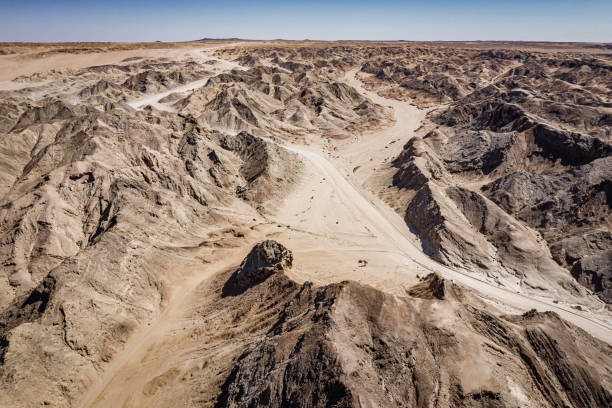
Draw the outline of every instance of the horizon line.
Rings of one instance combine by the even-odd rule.
[[[436,43],[465,43],[469,42],[484,43],[538,43],[561,44],[597,44],[612,45],[612,42],[604,41],[586,41],[540,40],[514,40],[510,39],[498,40],[467,39],[461,40],[445,40],[441,39],[431,40],[418,40],[396,39],[375,40],[367,39],[334,39],[330,40],[314,39],[286,39],[282,38],[266,39],[262,39],[231,37],[225,37],[213,38],[204,37],[204,38],[192,40],[157,40],[137,41],[131,40],[119,41],[89,40],[35,41],[6,41],[0,40],[0,43],[9,44],[30,44],[34,43],[39,44],[57,44],[80,43],[179,43],[190,43],[220,41],[236,41],[259,42],[270,42],[274,41],[283,42],[365,42],[381,43],[386,42]]]

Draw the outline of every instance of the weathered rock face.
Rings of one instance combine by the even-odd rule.
[[[612,156],[612,144],[603,141],[599,138],[573,132],[563,131],[553,128],[544,124],[538,124],[532,129],[535,144],[542,149],[542,155],[547,156],[553,160],[560,159],[562,164],[567,165],[577,166],[589,163],[597,159]]]
[[[587,226],[596,227],[606,220],[609,215],[610,179],[612,175],[612,157],[598,160],[587,165],[554,175],[541,175],[523,172],[512,173],[484,186],[481,190],[507,211],[532,225],[541,229],[545,235],[547,229],[554,228],[566,231],[583,229]]]
[[[548,249],[541,241],[537,234],[506,213],[493,202],[480,194],[460,187],[454,186],[445,188],[434,182],[428,182],[418,189],[408,204],[405,217],[407,223],[415,228],[420,234],[423,250],[435,258],[449,265],[460,267],[470,266],[485,273],[488,279],[507,286],[523,285],[530,290],[548,290],[556,296],[578,295],[582,292],[575,281],[554,262]]]
[[[561,265],[571,270],[572,274],[582,284],[598,293],[601,298],[607,302],[611,300],[609,292],[612,278],[609,266],[609,253],[612,249],[610,233],[605,226],[609,223],[611,203],[612,157],[606,157],[568,171],[550,175],[537,175],[523,172],[510,174],[484,186],[482,191],[510,214],[539,230],[550,245],[555,260]]]
[[[293,135],[298,128],[313,132],[343,135],[355,129],[385,123],[387,119],[382,108],[374,104],[349,86],[317,73],[301,70],[289,72],[275,67],[257,66],[244,71],[236,70],[211,78],[206,85],[187,97],[176,102],[175,107],[183,114],[191,114],[203,122],[208,123],[217,128],[240,132],[247,131],[254,133],[273,130],[277,135],[284,131]]]
[[[326,306],[333,302],[339,288],[331,288],[326,291],[316,292],[311,285],[306,285],[291,294],[292,303],[285,303],[286,308],[264,339],[247,347],[238,358],[223,387],[216,406],[221,407],[247,406],[262,407],[279,407],[288,404],[307,407],[341,406],[351,406],[353,398],[350,391],[342,381],[343,370],[339,363],[333,345],[325,340],[327,325],[323,322],[330,318]]]
[[[54,98],[31,101],[27,91],[15,92],[16,105],[2,116],[2,184],[0,191],[0,317],[0,406],[29,406],[40,395],[59,405],[67,406],[76,400],[140,325],[148,324],[162,306],[175,265],[186,269],[185,261],[163,247],[197,241],[199,236],[219,227],[219,215],[227,208],[239,208],[252,217],[283,187],[291,184],[299,169],[299,161],[280,159],[287,152],[249,134],[231,135],[205,129],[192,118],[153,109],[137,111],[115,99],[102,109],[92,97],[131,97],[196,78],[197,69],[186,65],[182,75],[167,74],[165,67],[156,67],[160,74],[139,76],[142,62],[119,69],[94,67],[93,71],[85,70],[79,75],[49,82],[61,90],[64,82],[73,86],[64,99]],[[145,88],[117,85],[130,74],[147,81]],[[238,195],[235,190],[245,187],[249,193]],[[100,83],[102,76],[108,84]]]
[[[485,131],[466,131],[455,135],[446,143],[440,153],[444,159],[446,167],[451,173],[479,170],[486,174],[490,172],[503,163],[506,155],[513,142],[513,135],[510,133],[497,133]]]
[[[260,176],[266,171],[269,164],[268,155],[266,148],[266,143],[242,131],[235,140],[238,142],[238,146],[234,150],[244,159],[245,163],[240,170],[242,175],[248,182],[252,182]]]
[[[612,303],[612,277],[610,271],[612,271],[612,249],[604,249],[593,255],[584,255],[577,261],[573,265],[571,269],[572,276],[580,283],[596,292],[604,300],[609,303]],[[605,248],[609,248],[612,244],[608,244]]]
[[[235,271],[227,282],[223,289],[224,296],[240,294],[250,287],[260,283],[267,279],[271,275],[275,273],[280,272],[287,268],[291,268],[293,258],[291,253],[283,246],[275,241],[267,240],[256,245],[242,263],[239,268]]]
[[[318,288],[309,283],[303,285],[289,284],[282,267],[267,279],[236,296],[232,301],[241,302],[242,295],[248,299],[277,299],[278,293],[271,297],[270,290],[283,290],[283,301],[275,305],[279,317],[270,321],[265,336],[254,339],[236,356],[216,400],[217,407],[274,407],[291,406],[306,407],[445,406],[477,407],[546,406],[575,406],[596,407],[609,405],[612,400],[610,391],[611,377],[599,363],[594,371],[589,368],[597,356],[610,360],[609,347],[563,321],[554,313],[529,312],[521,316],[497,317],[469,292],[433,274],[409,290],[406,298],[397,298],[350,281]],[[270,259],[272,264],[279,260],[279,251],[261,256],[257,259]],[[242,265],[252,262],[254,251],[263,251],[260,243],[245,260]],[[270,243],[268,247],[278,248],[280,244]]]
[[[576,286],[565,280],[571,276],[609,303],[610,269],[607,261],[612,248],[606,239],[579,251],[568,248],[569,243],[580,241],[594,234],[610,234],[612,135],[609,124],[609,102],[601,88],[590,86],[595,82],[610,84],[608,58],[578,57],[567,59],[520,52],[502,55],[464,51],[461,61],[441,51],[433,54],[449,65],[414,67],[410,61],[394,56],[382,66],[372,64],[362,67],[367,72],[378,73],[379,81],[396,84],[410,90],[409,95],[421,102],[444,98],[450,101],[449,106],[429,112],[429,122],[393,163],[399,169],[394,177],[394,185],[405,191],[408,201],[406,219],[424,236],[424,245],[440,260],[449,264],[473,263],[470,259],[479,259],[486,270],[499,261],[501,269],[521,278],[547,275],[567,288]],[[429,92],[409,84],[415,78],[434,77],[442,72],[460,84],[473,77],[469,68],[477,65],[490,80],[476,79],[460,93],[458,87],[440,86]],[[544,238],[552,253],[552,257],[566,272],[550,265],[551,256],[541,244],[538,233]],[[430,217],[410,212],[439,207],[441,214]],[[483,228],[482,217],[474,214],[482,211],[495,216],[489,217],[492,228]],[[458,204],[459,212],[445,203],[448,197]],[[508,228],[508,234],[491,232],[503,225]],[[455,187],[472,190],[471,194],[459,194]],[[425,184],[432,194],[427,195],[419,191]],[[563,254],[569,252],[576,256],[569,259]],[[575,86],[578,76],[584,86]],[[536,253],[543,262],[533,260]]]
[[[459,286],[452,283],[436,274],[432,273],[422,279],[422,282],[408,289],[406,292],[409,296],[417,298],[456,301],[463,301],[465,297],[464,292]]]
[[[404,189],[415,191],[419,190],[428,180],[440,180],[448,176],[448,172],[439,158],[430,151],[429,147],[421,137],[414,137],[407,142],[401,154],[394,160],[393,165],[399,168],[393,177],[393,184]]]

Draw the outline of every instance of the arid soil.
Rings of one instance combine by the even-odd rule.
[[[612,167],[610,77],[610,59],[604,56],[580,55],[541,55],[512,51],[467,52],[451,57],[448,50],[440,50],[438,59],[420,55],[410,60],[423,61],[408,65],[403,56],[394,61],[366,63],[361,69],[376,76],[369,80],[373,87],[391,83],[391,90],[399,90],[424,105],[432,106],[441,101],[444,105],[431,110],[421,131],[404,146],[404,151],[393,162],[398,169],[393,181],[395,186],[414,195],[407,208],[406,217],[421,233],[434,256],[444,262],[468,262],[486,269],[504,269],[521,279],[529,279],[524,270],[528,267],[547,275],[560,266],[569,271],[578,282],[594,291],[607,303],[612,301],[612,243],[610,211]],[[433,205],[442,217],[457,219],[463,215],[477,235],[460,237],[445,219],[421,221],[414,209],[424,205]],[[545,240],[551,255],[527,256],[529,250],[542,250],[541,239]],[[449,61],[447,66],[423,68],[436,59]],[[476,80],[471,74],[476,71],[481,72]],[[464,250],[475,243],[478,248]],[[533,231],[525,230],[516,220]],[[573,284],[563,282],[568,289]]]
[[[609,44],[294,42],[205,41],[189,43],[114,44],[110,43],[0,44],[0,406],[14,407],[285,407],[602,407],[612,405],[612,243],[611,226],[612,82]]]

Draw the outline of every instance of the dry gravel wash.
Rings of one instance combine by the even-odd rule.
[[[163,351],[153,346],[163,344],[175,334],[198,300],[193,290],[212,276],[239,262],[256,240],[271,237],[285,243],[294,252],[296,268],[288,275],[299,283],[308,280],[321,284],[350,279],[362,282],[396,295],[406,294],[404,289],[419,281],[417,276],[434,271],[449,279],[473,289],[486,301],[507,312],[521,312],[531,309],[542,311],[553,311],[598,338],[610,343],[612,339],[612,326],[585,313],[574,312],[567,307],[553,304],[552,300],[528,296],[499,287],[469,273],[449,268],[434,261],[421,251],[418,237],[411,232],[401,217],[375,195],[356,182],[351,182],[345,162],[332,160],[333,152],[326,151],[323,145],[315,141],[309,146],[300,146],[274,141],[303,158],[305,166],[301,182],[286,198],[269,221],[279,224],[255,229],[243,246],[231,250],[199,275],[194,276],[176,287],[167,308],[156,321],[133,336],[122,352],[116,356],[101,378],[89,389],[78,406],[119,406],[129,400],[130,390],[143,381],[147,372],[152,369],[151,360],[162,366],[164,357]],[[424,116],[424,112],[407,103],[384,98],[363,89],[355,78],[354,71],[347,73],[347,81],[375,102],[392,107],[397,120],[393,126],[370,134],[359,141],[365,148],[354,145],[349,151],[366,151],[370,154],[361,154],[362,164],[354,161],[349,164],[369,166],[369,158],[380,154],[391,139],[401,138],[400,146],[410,138]],[[147,101],[159,100],[164,94],[147,97]],[[132,106],[142,106],[142,101],[134,101]],[[367,267],[357,262],[362,259],[367,261]]]
[[[402,218],[377,197],[358,185],[351,183],[334,164],[320,153],[308,147],[292,145],[284,145],[287,149],[304,157],[324,183],[319,183],[317,178],[309,177],[312,195],[317,203],[310,202],[308,209],[303,209],[306,203],[301,197],[289,198],[279,214],[284,214],[279,220],[290,225],[309,228],[310,233],[330,235],[329,226],[334,224],[333,219],[340,225],[347,226],[351,229],[338,231],[344,235],[355,233],[357,239],[370,241],[370,245],[360,248],[366,251],[380,251],[383,247],[401,254],[400,262],[405,267],[399,270],[400,275],[406,273],[413,275],[407,278],[400,276],[400,282],[388,279],[382,288],[379,280],[369,274],[341,277],[355,279],[387,291],[396,292],[398,284],[414,278],[415,271],[436,272],[448,279],[476,290],[484,298],[494,302],[498,302],[517,311],[526,311],[534,308],[540,311],[555,311],[562,317],[589,332],[596,337],[608,342],[612,342],[612,326],[604,322],[574,312],[541,298],[530,297],[487,282],[465,272],[449,268],[433,260],[420,250],[419,239],[411,232]],[[368,137],[373,140],[386,141],[389,134],[405,138],[416,128],[414,117],[420,115],[418,109],[403,102],[387,99],[369,92],[365,95],[377,103],[393,107],[396,112],[396,121],[393,127]],[[324,279],[324,283],[330,283],[340,278],[329,275]],[[301,214],[297,219],[291,219],[293,214]],[[354,78],[354,72],[350,72],[348,78]],[[303,192],[309,190],[303,186],[299,190]],[[333,200],[327,193],[333,191]],[[372,238],[364,234],[373,234]]]

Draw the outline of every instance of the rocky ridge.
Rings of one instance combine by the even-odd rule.
[[[76,70],[51,71],[17,78],[22,88],[0,94],[0,261],[0,406],[78,406],[93,389],[92,405],[112,405],[114,396],[104,380],[124,380],[113,370],[144,335],[156,334],[155,341],[143,344],[136,367],[126,366],[131,394],[119,406],[332,406],[595,407],[611,405],[610,347],[551,312],[503,313],[491,301],[433,273],[398,296],[352,281],[318,285],[291,280],[301,272],[290,250],[270,239],[255,245],[239,265],[234,255],[262,237],[273,238],[292,227],[270,222],[267,216],[298,183],[303,165],[297,155],[281,147],[284,142],[338,141],[390,124],[389,112],[344,82],[345,72],[355,68],[370,90],[433,108],[423,126],[390,164],[394,174],[391,186],[407,223],[418,232],[424,251],[435,259],[508,288],[569,300],[589,298],[591,289],[607,302],[610,292],[609,169],[610,147],[607,57],[543,55],[524,51],[490,51],[398,45],[341,45],[225,47],[215,53],[225,60],[191,57],[179,61],[136,57],[117,63]],[[220,69],[228,60],[243,67]]]
[[[241,291],[227,298],[224,308],[233,309],[237,303],[248,303],[250,309],[276,310],[260,329],[265,335],[252,337],[228,366],[228,373],[215,400],[215,407],[230,406],[278,407],[299,401],[299,406],[310,407],[336,406],[340,407],[393,405],[398,406],[517,406],[603,406],[611,402],[610,375],[604,370],[591,370],[592,359],[609,355],[609,346],[599,342],[551,313],[530,312],[520,315],[497,317],[468,291],[432,273],[406,292],[406,297],[398,298],[354,282],[346,282],[320,287],[307,283],[299,286],[284,275],[291,265],[291,252],[278,243],[267,241],[256,245],[238,269],[228,277],[223,287],[240,285]],[[465,372],[473,372],[473,380],[468,380]],[[236,324],[249,324],[239,319]],[[588,351],[581,347],[589,343]],[[255,299],[262,303],[253,305]]]

